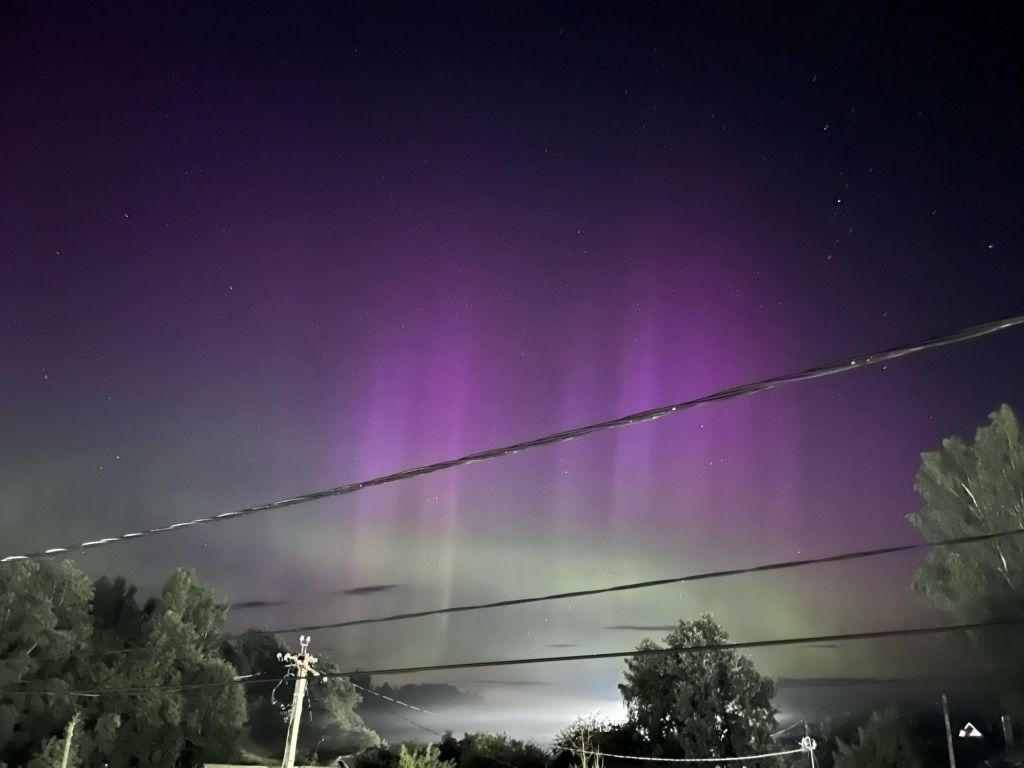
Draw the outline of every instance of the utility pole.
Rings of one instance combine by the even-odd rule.
[[[956,768],[954,749],[954,745],[951,728],[947,697],[946,694],[942,694],[942,703],[948,753],[949,762],[950,768]]]
[[[76,712],[66,729],[62,759],[61,768],[68,768],[70,753],[70,749],[76,725],[80,717],[80,713]]]
[[[281,659],[296,670],[296,681],[283,760],[281,768],[294,768],[299,729],[308,675],[319,676],[319,672],[311,666],[318,662],[317,658],[307,653],[310,637],[302,635],[300,639],[300,654],[288,653]]]
[[[804,736],[799,745],[808,752],[811,768],[816,768],[816,763],[814,751],[816,747],[816,743],[810,734],[809,722],[805,713],[803,718],[804,730]]]

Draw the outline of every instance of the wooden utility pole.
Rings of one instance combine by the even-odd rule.
[[[285,654],[282,660],[295,669],[296,681],[283,760],[281,768],[294,768],[298,737],[308,675],[319,676],[319,672],[311,666],[318,662],[317,658],[307,653],[310,637],[302,635],[300,639],[300,654]]]
[[[816,768],[815,752],[816,744],[815,740],[811,737],[810,733],[809,722],[805,713],[803,717],[804,731],[805,734],[800,743],[801,748],[805,749],[809,756],[810,768]]]
[[[70,753],[70,749],[76,725],[80,717],[80,713],[76,712],[66,729],[62,759],[61,768],[68,768]]]
[[[954,744],[953,740],[948,706],[948,702],[946,694],[942,694],[942,703],[947,745],[949,762],[950,768],[956,768],[954,749]]]

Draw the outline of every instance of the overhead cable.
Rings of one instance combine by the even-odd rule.
[[[373,690],[370,688],[359,685],[350,680],[348,682],[355,688],[365,693],[368,693],[374,696],[392,703],[397,704],[410,709],[427,714],[436,714],[427,710],[407,703]]]
[[[715,763],[745,761],[750,761],[810,752],[809,748],[802,747],[798,748],[761,754],[731,757],[706,758],[671,758],[623,755],[587,750],[577,750],[581,754],[589,754],[597,757],[660,763]]]
[[[440,738],[444,738],[445,735],[408,717],[396,711],[386,704],[383,704],[383,708],[387,713],[404,721],[414,726],[432,734]]]
[[[775,739],[783,734],[788,732],[805,723],[805,721],[802,717],[801,719],[786,727],[771,734],[770,733],[770,738]]]
[[[111,695],[139,695],[154,691],[185,691],[224,687],[230,685],[252,685],[278,683],[286,679],[286,676],[281,678],[234,678],[226,680],[185,683],[152,684],[143,686],[99,687],[87,689],[52,690],[33,690],[0,689],[0,697],[27,696],[88,696]],[[320,677],[341,676],[320,674]]]
[[[85,651],[54,655],[45,654],[8,656],[0,659],[0,663],[68,661],[78,659],[86,659],[151,651],[149,647],[144,646],[130,648],[112,649],[97,651]]]
[[[873,557],[934,548],[960,546],[1024,534],[1024,529],[1011,530],[966,536],[930,542],[923,542],[842,553],[814,558],[807,558],[692,574],[680,577],[671,577],[589,589],[412,612],[384,616],[270,630],[249,630],[263,634],[286,634],[392,622],[439,615],[467,612],[570,599],[684,583],[689,583],[728,577],[785,570],[816,565],[852,561]],[[0,664],[22,661],[60,661],[148,651],[145,647],[55,655],[12,656],[0,659]],[[227,640],[236,639],[242,635],[232,635]]]
[[[356,684],[349,679],[349,683],[358,690],[371,694],[381,699],[425,714],[436,715],[436,713],[423,709]],[[433,734],[443,740],[445,735],[408,717],[395,710],[384,701],[380,702],[387,713],[425,731]],[[512,764],[498,757],[491,756],[492,760],[510,768],[518,768]],[[469,728],[463,728],[464,734],[469,735]],[[449,729],[448,733],[453,732]]]
[[[1024,619],[1007,619],[960,624],[864,632],[783,638],[681,647],[638,648],[620,651],[553,656],[548,656],[376,669],[358,669],[342,672],[321,672],[320,678],[363,676],[393,676],[406,674],[464,669],[489,668],[625,658],[653,655],[710,653],[816,644],[872,640],[888,638],[922,636],[1024,626]],[[270,680],[233,679],[217,682],[100,688],[76,690],[30,690],[0,689],[0,696],[31,695],[56,696],[90,694],[132,694],[155,690],[187,690],[236,684],[246,685],[270,682]]]
[[[342,676],[357,674],[374,676],[395,675],[464,669],[504,667],[621,658],[676,653],[685,654],[757,649],[814,644],[871,640],[887,638],[922,636],[1018,626],[1024,625],[1024,619],[1008,619],[960,624],[877,631],[723,643],[719,644],[673,648],[650,648],[622,651],[510,659],[494,661],[468,662],[424,666],[358,670],[338,674]]]
[[[864,367],[888,362],[924,351],[975,339],[1024,324],[1024,314],[971,327],[946,335],[878,352],[813,367],[800,372],[765,379],[733,387],[694,399],[657,407],[620,417],[558,432],[501,447],[468,454],[464,456],[408,469],[367,480],[196,519],[39,551],[21,555],[9,555],[0,559],[0,563],[18,560],[45,558],[80,550],[88,550],[116,543],[249,516],[264,512],[274,511],[323,499],[351,494],[372,487],[381,486],[475,463],[519,453],[539,447],[561,443],[604,431],[655,420],[679,411],[687,410],[700,406],[734,399],[773,389],[779,386],[815,379]]]
[[[932,542],[922,542],[849,552],[813,558],[790,560],[752,566],[703,572],[680,577],[673,577],[635,582],[604,587],[564,592],[535,596],[396,614],[386,616],[300,626],[273,630],[254,630],[262,633],[279,634],[332,629],[413,619],[431,616],[500,608],[536,603],[571,599],[597,595],[751,574],[785,570],[815,565],[852,561],[886,555],[942,547],[953,547],[1024,534],[1024,529],[1012,530],[966,536]]]

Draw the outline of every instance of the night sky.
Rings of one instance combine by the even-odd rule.
[[[1024,311],[1023,58],[1004,3],[947,13],[945,4],[853,3],[50,3],[6,0],[0,17],[0,556],[108,536],[314,491],[926,337]],[[904,517],[919,507],[912,486],[920,455],[951,433],[969,436],[1002,401],[1024,410],[1024,334],[1014,332],[537,451],[291,509],[104,548],[75,558],[90,574],[122,574],[152,591],[179,565],[192,565],[232,603],[268,603],[231,611],[231,629],[288,627],[655,578],[918,540]],[[736,640],[910,627],[938,620],[908,588],[918,555],[314,634],[312,649],[351,669],[623,649],[709,609]],[[421,719],[431,729],[480,727],[545,738],[578,713],[618,711],[619,660],[394,678],[391,682],[444,681],[484,692],[486,705]],[[948,657],[941,641],[930,638],[754,653],[761,671],[785,679],[780,703],[787,713],[839,706],[826,678],[932,677]],[[890,695],[886,686],[858,685],[848,690]]]

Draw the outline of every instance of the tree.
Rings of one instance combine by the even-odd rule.
[[[577,718],[557,733],[553,742],[555,754],[555,763],[561,768],[567,765],[577,765],[583,768],[601,768],[604,762],[602,754],[613,754],[635,756],[644,756],[648,754],[650,746],[641,736],[634,724],[628,722],[615,722],[597,713]]]
[[[386,746],[382,744],[362,751],[356,757],[356,768],[397,768],[398,762],[398,757]]]
[[[237,755],[239,733],[244,722],[244,697],[233,681],[237,673],[219,654],[225,614],[214,594],[190,571],[178,571],[168,580],[159,597],[140,607],[135,599],[135,590],[122,579],[93,582],[69,562],[31,561],[0,566],[0,689],[13,692],[0,695],[0,760],[13,765],[48,766],[61,744],[67,724],[77,712],[82,720],[73,742],[77,763],[85,768],[107,765],[116,768],[144,765],[159,768],[200,765],[203,760],[230,760]],[[52,691],[112,689],[100,696],[59,696]]]
[[[544,750],[534,744],[510,738],[505,734],[479,732],[467,735],[460,741],[460,755],[458,761],[459,768],[545,768],[548,757]]]
[[[920,768],[924,765],[919,748],[908,727],[896,709],[890,709],[883,712],[874,712],[865,727],[859,728],[855,742],[837,742],[837,748],[833,754],[835,768]]]
[[[328,660],[322,659],[318,669],[327,674],[309,685],[309,704],[312,722],[309,740],[320,745],[318,751],[322,754],[342,755],[361,751],[380,743],[380,737],[367,727],[355,710],[362,698],[351,682],[340,676],[341,669]]]
[[[566,750],[576,756],[580,768],[602,768],[603,760],[600,754],[607,734],[614,728],[612,721],[597,714],[592,714],[587,716],[579,717],[556,734],[553,744],[556,750]]]
[[[101,710],[94,712],[93,749],[87,753],[89,762],[119,768],[142,764],[156,766],[201,765],[204,760],[231,760],[237,755],[245,717],[245,700],[240,686],[232,684],[238,672],[220,656],[220,646],[224,631],[225,611],[215,593],[190,570],[179,569],[167,580],[159,596],[140,609],[134,601],[135,591],[119,581],[96,591],[103,601],[103,610],[95,614],[97,639],[106,644],[104,662],[94,666],[95,687],[143,689],[123,694],[104,695]],[[115,653],[122,649],[136,652]]]
[[[924,454],[914,487],[925,503],[922,509],[908,518],[927,541],[1024,529],[1024,443],[1019,422],[1010,407],[1005,405],[991,415],[989,424],[978,429],[972,445],[955,436],[943,440],[940,450]],[[958,622],[971,623],[995,619],[1024,618],[1024,539],[1016,535],[968,545],[933,549],[915,575],[913,588]],[[1005,705],[1014,714],[1024,717],[1024,658],[1012,631],[989,630],[972,634],[972,643],[1000,681]]]
[[[225,659],[234,666],[240,675],[250,680],[251,684],[245,686],[247,706],[247,726],[249,737],[254,744],[272,753],[280,753],[283,749],[291,691],[283,692],[282,679],[287,671],[279,656],[288,650],[275,636],[250,629],[237,638],[225,643],[222,653]]]
[[[26,765],[47,745],[62,737],[64,729],[74,714],[76,704],[71,697],[43,695],[42,691],[70,690],[81,677],[82,660],[73,656],[91,651],[90,603],[93,583],[69,562],[46,561],[18,561],[0,565],[0,690],[16,690],[18,695],[0,695],[0,761],[13,765]]]
[[[411,750],[403,745],[398,756],[398,768],[454,768],[454,763],[441,760],[438,747],[431,745],[422,750]]]
[[[730,650],[642,654],[628,658],[624,682],[619,687],[627,708],[627,722],[647,744],[650,755],[679,758],[736,757],[773,751],[771,735],[775,729],[775,711],[771,703],[774,692],[774,683],[758,673],[749,659]],[[682,621],[664,640],[666,649],[724,645],[729,637],[708,613],[695,621]],[[646,638],[637,648],[641,651],[657,651],[663,647]]]

